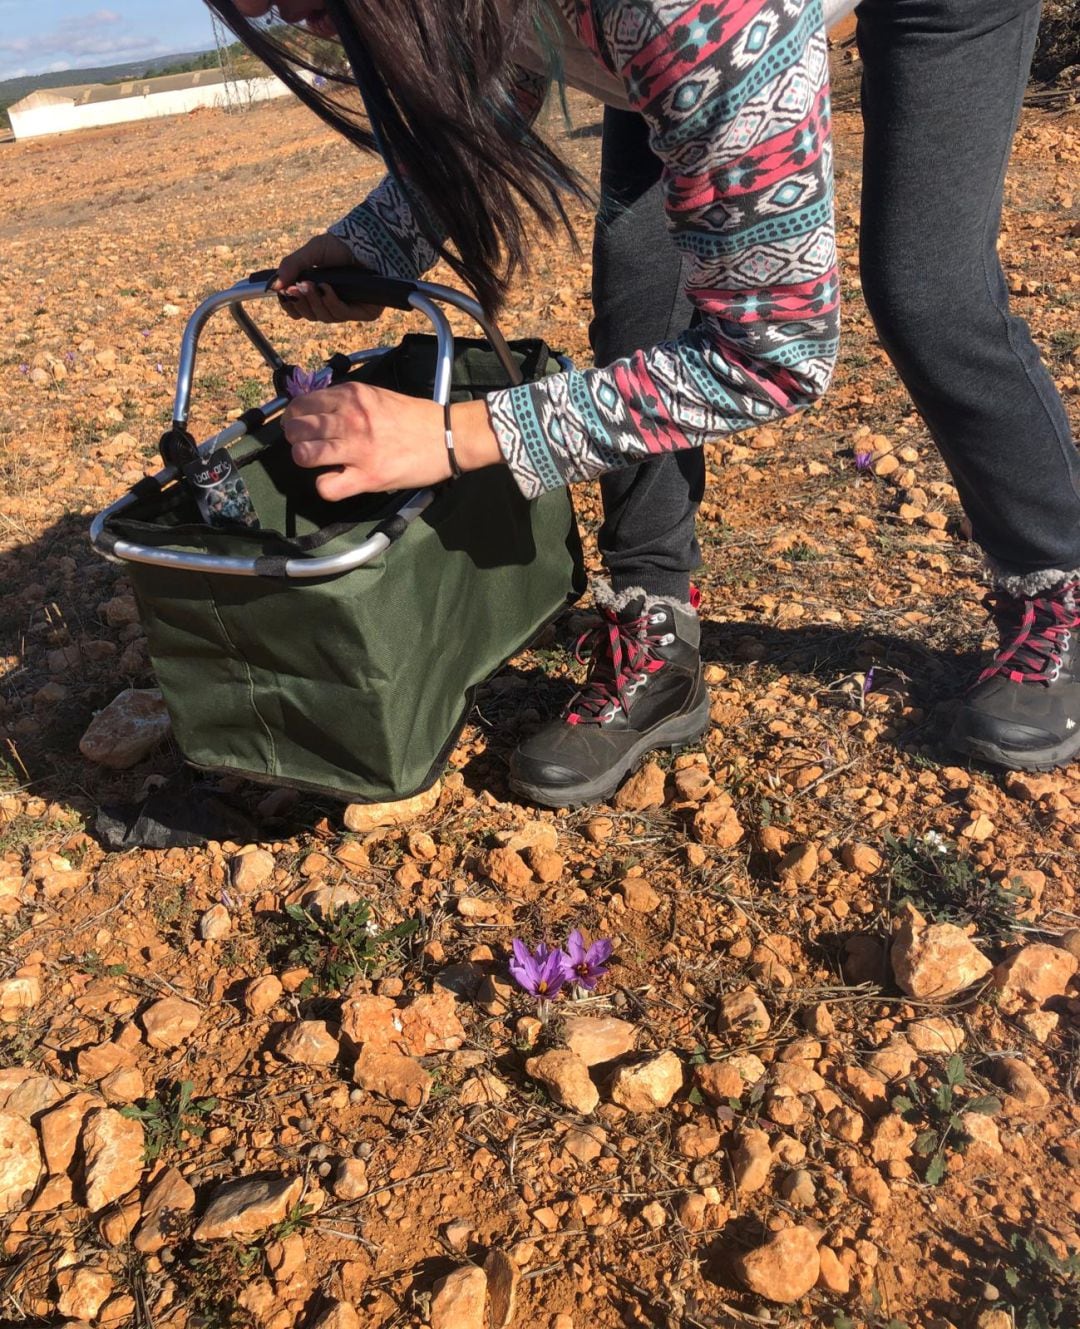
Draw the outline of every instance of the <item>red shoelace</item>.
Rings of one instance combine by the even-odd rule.
[[[981,672],[977,683],[1003,673],[1013,682],[1053,682],[1060,672],[1062,653],[1070,644],[1070,634],[1080,627],[1080,612],[1075,601],[1075,593],[1080,587],[1080,582],[1070,582],[1043,595],[1018,598],[1000,590],[992,592],[984,598],[984,603],[994,619],[1002,642],[991,664]]]
[[[650,616],[646,613],[632,619],[620,619],[613,610],[603,609],[603,622],[577,639],[574,652],[579,663],[590,663],[590,674],[583,689],[575,697],[566,715],[568,724],[604,724],[621,708],[627,710],[629,699],[647,677],[664,667],[664,660],[656,656],[655,649],[664,639],[649,637]]]

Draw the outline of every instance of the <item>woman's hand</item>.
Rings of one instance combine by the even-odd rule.
[[[328,233],[315,236],[280,262],[272,288],[280,293],[283,307],[290,318],[330,323],[355,321],[366,322],[378,318],[382,311],[380,306],[349,304],[342,300],[328,287],[309,280],[299,281],[300,272],[321,267],[359,266],[345,242]]]
[[[292,401],[283,415],[284,431],[296,463],[307,468],[334,467],[316,479],[316,488],[322,498],[334,501],[365,492],[382,492],[430,486],[450,478],[451,470],[444,437],[443,407],[429,400],[415,398],[368,385],[348,382],[305,395]],[[457,460],[463,472],[503,461],[484,401],[455,404],[451,416]]]

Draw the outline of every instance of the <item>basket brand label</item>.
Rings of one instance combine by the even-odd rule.
[[[227,451],[222,447],[208,458],[200,457],[183,467],[184,480],[190,486],[204,521],[211,526],[224,528],[240,526],[250,529],[258,529],[260,524],[246,484]]]

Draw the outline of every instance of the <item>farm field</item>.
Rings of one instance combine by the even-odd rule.
[[[0,1169],[0,1324],[479,1329],[729,1329],[997,1329],[1080,1326],[1080,768],[1043,775],[1001,775],[960,764],[940,739],[989,633],[980,560],[943,467],[878,343],[860,298],[857,240],[860,128],[855,103],[842,96],[835,129],[845,335],[835,387],[815,411],[715,447],[701,523],[704,643],[714,725],[701,746],[647,764],[607,806],[550,814],[512,801],[505,764],[517,739],[562,705],[579,670],[570,651],[590,622],[587,599],[485,687],[436,795],[400,826],[334,803],[211,780],[231,830],[205,846],[107,851],[96,831],[100,809],[133,804],[163,784],[188,798],[180,753],[168,740],[127,770],[87,761],[78,744],[93,716],[125,688],[153,688],[147,648],[123,570],[94,556],[85,537],[90,517],[156,466],[184,318],[203,296],[277,260],[354,204],[378,172],[297,105],[217,112],[0,147],[0,324]],[[1025,112],[1009,177],[1003,249],[1016,308],[1029,319],[1080,432],[1080,109]],[[539,236],[534,270],[518,283],[503,325],[588,362],[589,215],[577,209],[581,249]],[[559,995],[546,1025],[507,973],[511,938],[561,943],[571,929],[615,943],[610,970],[586,996]],[[196,377],[194,423],[202,435],[273,395],[257,358],[223,318],[209,326]],[[329,339],[271,313],[289,360],[401,337],[405,316]],[[579,96],[553,134],[592,180],[598,171],[599,108]],[[595,493],[575,494],[587,540],[599,520]],[[567,1045],[594,1064],[566,1086]]]

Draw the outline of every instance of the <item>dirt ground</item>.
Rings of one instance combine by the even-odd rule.
[[[845,336],[835,387],[817,410],[712,449],[701,521],[704,645],[714,727],[698,749],[651,764],[607,807],[550,815],[511,801],[504,771],[513,743],[566,698],[580,610],[485,687],[434,805],[401,827],[346,828],[341,807],[221,781],[247,828],[204,848],[106,852],[91,833],[98,807],[133,801],[182,765],[169,743],[128,771],[92,765],[77,747],[90,718],[124,687],[154,685],[124,574],[89,551],[88,518],[155,466],[184,317],[202,296],[276,260],[360,199],[377,173],[300,107],[272,105],[235,117],[212,113],[0,147],[3,358],[0,435],[0,1320],[3,1324],[452,1326],[484,1323],[447,1307],[446,1275],[488,1263],[491,1323],[502,1323],[499,1270],[517,1286],[513,1323],[525,1329],[766,1325],[930,1329],[1080,1324],[1080,1212],[1079,770],[1026,778],[970,769],[948,754],[941,735],[989,634],[980,561],[946,475],[861,306],[857,250],[860,126],[852,108],[836,119]],[[1011,170],[1002,250],[1015,296],[1080,427],[1080,111],[1026,113]],[[544,239],[504,323],[587,362],[588,216],[579,209],[582,250]],[[559,1001],[547,1026],[506,975],[510,938],[561,940],[571,927],[615,941],[615,963],[590,997]],[[271,395],[257,358],[222,320],[208,332],[196,379],[195,423],[202,432]],[[621,1044],[591,1071],[600,1106],[575,1111],[525,1069],[529,1057],[577,1029]],[[979,955],[962,991],[943,996],[905,977],[898,955],[932,936],[948,973]],[[380,930],[413,921],[409,935],[374,939],[354,906],[318,933],[282,910],[337,899],[368,902]],[[223,1181],[263,1177],[261,1203],[211,1234],[205,1211]],[[396,1097],[356,1080],[378,1023],[408,1084]],[[575,98],[564,150],[595,179],[600,135],[596,107]],[[652,1110],[618,1087],[665,1052],[682,1088]],[[280,332],[290,360],[344,347],[288,323]],[[583,528],[596,529],[596,495],[577,494]],[[393,314],[376,334],[391,344],[406,324]],[[450,1287],[484,1291],[481,1275],[455,1276]]]

